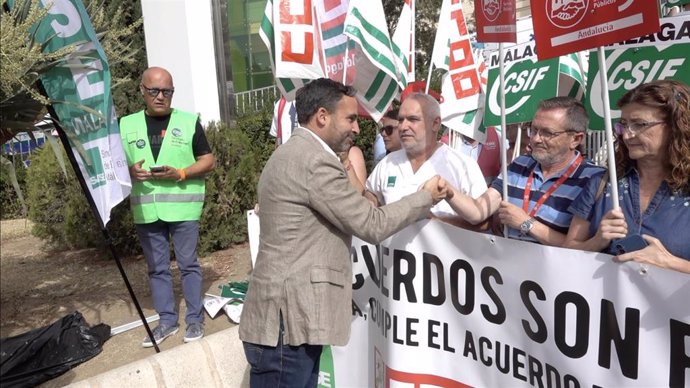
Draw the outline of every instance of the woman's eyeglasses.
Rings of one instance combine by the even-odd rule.
[[[636,135],[649,128],[656,125],[665,123],[663,121],[647,122],[632,122],[628,123],[619,121],[614,124],[614,129],[617,135],[623,135],[627,131],[631,134]]]
[[[169,98],[173,95],[174,91],[174,88],[170,89],[156,88],[149,88],[142,84],[141,86],[142,86],[151,97],[156,97],[160,94],[158,93],[163,93],[164,98]]]

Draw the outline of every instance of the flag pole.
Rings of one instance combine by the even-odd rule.
[[[602,95],[604,110],[604,115],[605,133],[607,144],[607,149],[609,181],[611,184],[611,192],[613,207],[615,209],[619,209],[619,203],[616,166],[615,159],[613,136],[611,124],[611,117],[609,95],[607,72],[607,68],[604,49],[600,46],[597,50],[598,52],[599,72],[600,74]]]
[[[501,142],[500,146],[501,152],[501,170],[503,179],[502,180],[502,196],[503,200],[507,200],[508,196],[507,167],[507,151],[506,147],[507,131],[505,107],[505,78],[504,59],[505,55],[504,48],[504,42],[499,42],[499,80],[500,84],[499,88],[500,92],[500,104],[501,126]],[[504,237],[508,238],[508,226],[504,225],[503,231]]]
[[[431,61],[429,65],[429,67],[427,79],[425,88],[425,92],[427,95],[430,87],[431,78],[433,67],[433,61]]]
[[[408,72],[408,77],[411,72],[412,76],[412,81],[416,80],[416,62],[415,57],[416,57],[415,53],[416,45],[415,39],[416,39],[415,25],[416,7],[416,0],[411,0],[411,11],[410,30],[412,35],[410,43],[411,43],[410,52],[410,72]]]
[[[59,124],[59,117],[52,105],[48,105],[48,111],[62,142],[68,158],[77,178],[81,188],[98,223],[111,255],[115,260],[119,271],[137,311],[140,318],[146,330],[147,334],[151,339],[156,352],[160,354],[160,350],[155,340],[152,332],[141,307],[126,274],[119,257],[116,253],[112,240],[101,218],[94,201],[89,191],[88,187],[73,153],[66,133]],[[40,82],[38,82],[39,89],[43,95],[46,95],[45,90]]]
[[[346,81],[347,77],[347,65],[349,53],[349,36],[345,35],[346,39],[345,46],[345,52],[343,58],[343,79],[342,84],[347,85]]]

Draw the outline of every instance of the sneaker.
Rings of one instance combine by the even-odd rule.
[[[202,323],[192,323],[187,326],[185,335],[184,340],[185,343],[192,342],[201,339],[204,335],[204,328]]]
[[[176,324],[172,326],[169,326],[161,324],[155,328],[152,332],[154,338],[157,345],[164,341],[166,338],[175,334],[179,331],[179,325]],[[154,346],[149,336],[147,335],[143,341],[142,346],[146,348]]]

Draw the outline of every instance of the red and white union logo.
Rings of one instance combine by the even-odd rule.
[[[568,28],[573,26],[580,22],[586,14],[588,6],[589,0],[545,0],[546,14],[549,20],[555,27],[562,28]]]

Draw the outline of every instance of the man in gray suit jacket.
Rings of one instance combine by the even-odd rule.
[[[263,170],[258,187],[260,215],[260,241],[258,254],[244,305],[239,332],[251,370],[250,387],[316,387],[322,345],[345,345],[348,341],[350,332],[352,288],[352,273],[350,257],[351,237],[355,235],[369,242],[376,243],[414,222],[425,218],[433,205],[447,196],[446,183],[437,176],[424,183],[421,190],[390,205],[376,208],[349,181],[346,173],[336,154],[346,150],[353,144],[353,135],[358,131],[355,89],[328,79],[317,79],[297,91],[296,104],[299,124],[289,141],[276,149]]]

